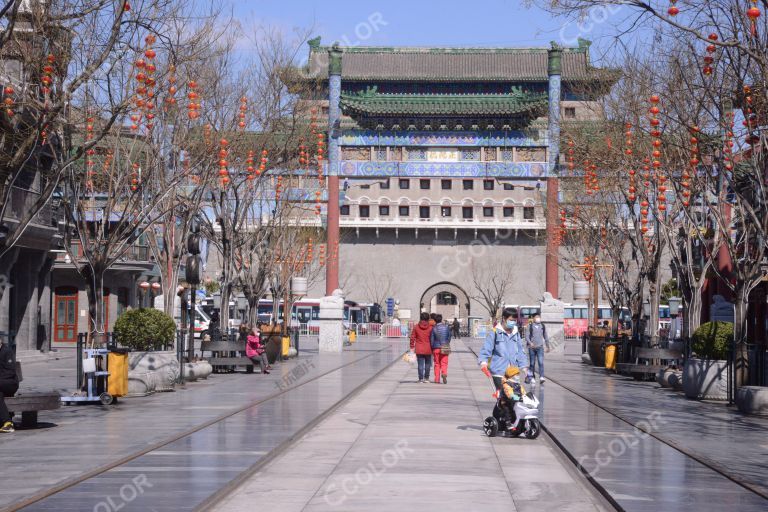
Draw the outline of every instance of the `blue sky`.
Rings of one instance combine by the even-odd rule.
[[[548,46],[550,41],[557,41],[564,45],[575,45],[579,36],[595,41],[594,50],[600,53],[601,37],[610,32],[623,16],[624,12],[602,10],[591,13],[583,25],[553,18],[547,13],[535,8],[526,8],[521,0],[475,0],[471,2],[450,0],[387,0],[383,1],[297,0],[227,0],[232,6],[235,16],[244,23],[275,27],[289,34],[295,29],[314,28],[313,35],[321,35],[325,44],[337,40],[349,45],[426,46]]]

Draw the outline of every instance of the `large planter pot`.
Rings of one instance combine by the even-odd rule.
[[[261,330],[262,338],[262,342],[265,346],[265,351],[269,363],[272,364],[277,360],[282,352],[282,337],[280,331],[279,326],[274,326],[273,328],[269,327],[265,327]]]
[[[213,371],[212,365],[206,360],[202,360],[197,362],[198,366],[198,370],[200,374],[200,379],[207,379]]]
[[[656,379],[658,384],[663,388],[667,388],[672,387],[668,379],[674,374],[676,370],[670,368],[660,369],[657,375]]]
[[[593,365],[599,367],[605,367],[605,355],[603,346],[607,338],[595,336],[590,336],[587,341],[587,350]]]
[[[737,389],[735,400],[738,408],[743,414],[768,416],[768,387],[752,386],[744,386]]]
[[[711,360],[705,359],[689,358],[685,364],[683,372],[683,390],[687,398],[696,399],[719,400],[723,401],[727,399],[728,368],[726,360]]]
[[[152,394],[156,389],[156,377],[154,372],[129,371],[128,380],[128,397],[140,397]]]
[[[158,380],[157,383],[157,390],[162,391],[173,390],[180,373],[180,368],[175,351],[152,351],[150,352],[132,352],[128,354],[129,358],[129,370],[139,372],[156,372]]]
[[[683,370],[675,370],[668,378],[668,382],[671,388],[676,391],[683,391]]]

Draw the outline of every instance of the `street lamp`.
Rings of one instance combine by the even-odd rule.
[[[142,282],[138,285],[141,290],[141,297],[139,307],[144,307],[144,306],[146,302],[146,294],[148,290],[149,290],[151,286],[149,282],[145,281],[143,282]]]

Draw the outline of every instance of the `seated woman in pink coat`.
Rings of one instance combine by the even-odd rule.
[[[259,364],[263,374],[270,374],[269,370],[270,368],[265,351],[265,347],[260,343],[260,333],[257,326],[253,326],[250,333],[247,337],[246,348],[246,356],[255,364]]]

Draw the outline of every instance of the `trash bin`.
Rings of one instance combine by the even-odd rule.
[[[615,344],[607,344],[605,347],[605,369],[616,370],[616,348],[617,348]]]
[[[290,337],[288,336],[283,336],[282,339],[282,348],[281,346],[282,357],[286,358],[289,354],[290,344]]]
[[[349,339],[350,343],[355,343],[356,341],[356,333],[354,330],[350,330],[349,333]]]
[[[109,373],[107,389],[107,393],[113,397],[122,397],[128,395],[128,354],[125,352],[109,352],[107,356],[107,369]]]

